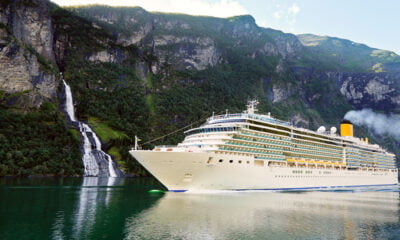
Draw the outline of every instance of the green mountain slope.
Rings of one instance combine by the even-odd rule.
[[[392,52],[375,49],[343,39],[315,36],[310,34],[297,36],[257,26],[253,17],[247,15],[228,18],[201,17],[178,14],[151,13],[139,8],[116,8],[104,6],[87,6],[62,8],[50,3],[49,11],[53,28],[54,61],[72,88],[78,118],[91,124],[105,144],[105,150],[109,152],[125,171],[138,175],[147,174],[126,152],[132,146],[135,135],[140,137],[146,148],[163,144],[175,144],[184,138],[182,132],[149,143],[145,143],[188,125],[195,126],[203,118],[219,112],[240,112],[244,110],[246,101],[251,98],[257,98],[261,103],[259,108],[261,112],[271,112],[273,116],[300,126],[315,129],[322,125],[327,127],[336,126],[347,111],[352,109],[368,107],[385,112],[396,112],[400,110],[399,80],[400,58]],[[398,142],[388,136],[379,136],[365,129],[357,128],[358,136],[368,136],[374,141],[384,145],[394,151],[398,148]],[[18,107],[2,101],[5,108]]]
[[[297,36],[302,43],[302,44],[308,48],[313,54],[314,59],[321,61],[328,66],[334,64],[349,71],[369,71],[380,72],[387,71],[384,64],[391,63],[400,63],[400,57],[391,51],[377,49],[369,47],[363,44],[357,43],[344,39],[332,37],[320,36],[309,34],[302,34]]]

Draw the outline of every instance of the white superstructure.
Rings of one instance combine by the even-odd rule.
[[[360,139],[352,136],[352,124],[347,121],[342,122],[341,128],[342,136],[336,135],[336,128],[332,127],[328,133],[324,127],[319,128],[317,132],[296,127],[267,115],[257,114],[256,101],[251,101],[247,104],[248,109],[243,113],[218,115],[210,117],[202,126],[185,131],[185,140],[176,146],[158,146],[151,150],[131,150],[130,153],[155,177],[171,191],[204,190],[210,189],[235,190],[268,189],[274,190],[293,189],[305,189],[335,187],[349,187],[377,185],[392,185],[398,183],[398,170],[395,164],[395,155],[388,152],[377,145],[369,144],[367,139]]]

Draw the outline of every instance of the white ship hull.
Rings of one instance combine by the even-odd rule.
[[[253,156],[239,156],[228,154],[218,154],[211,152],[161,152],[138,150],[133,150],[129,153],[135,158],[156,178],[170,191],[207,190],[265,190],[306,189],[336,187],[349,187],[391,185],[398,184],[398,173],[389,171],[359,170],[338,169],[330,168],[310,168],[295,166],[268,166],[267,161],[261,165],[259,161],[255,162]],[[219,159],[225,159],[220,163]]]

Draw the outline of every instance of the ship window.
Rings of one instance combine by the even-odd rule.
[[[255,160],[254,163],[254,165],[260,167],[264,166],[264,161],[262,160]]]
[[[223,159],[220,159],[219,162],[222,163],[223,161]]]
[[[242,162],[242,160],[239,160],[238,163],[241,164]]]
[[[248,164],[250,164],[250,161],[245,162]]]
[[[233,163],[233,160],[229,160],[230,163]]]

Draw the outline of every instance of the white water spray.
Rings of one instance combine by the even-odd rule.
[[[372,130],[380,135],[384,134],[388,134],[394,137],[400,141],[400,115],[393,114],[387,115],[373,112],[371,109],[363,109],[361,110],[354,110],[350,111],[345,114],[344,118],[351,121],[354,124],[360,126],[365,126]]]
[[[87,134],[89,132],[91,132],[91,130],[87,125],[83,123],[79,123],[80,131],[84,139],[84,145],[83,143],[84,151],[83,159],[85,170],[85,176],[98,176],[99,172],[99,167],[96,160],[95,156],[93,154],[92,149],[92,145]]]
[[[68,86],[64,80],[63,79],[64,89],[65,87],[66,100],[65,109],[71,121],[75,122],[76,120],[74,108],[72,94],[72,92],[69,85]]]
[[[66,99],[65,110],[69,117],[72,122],[78,122],[79,128],[84,140],[83,149],[84,147],[83,161],[85,169],[85,176],[98,176],[100,171],[98,161],[103,159],[108,161],[108,171],[109,177],[116,177],[118,176],[114,168],[111,156],[102,151],[101,147],[101,143],[99,139],[92,129],[86,124],[78,121],[75,116],[75,112],[73,103],[73,99],[71,90],[68,84],[63,80],[63,82],[65,89]],[[90,136],[94,141],[94,147],[90,140]]]

